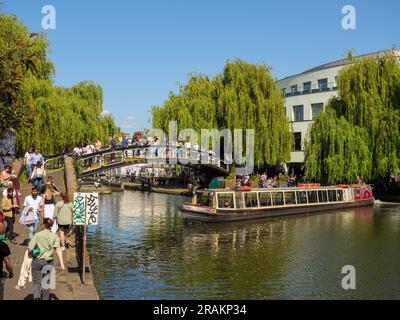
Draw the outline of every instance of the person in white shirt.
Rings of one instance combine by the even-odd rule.
[[[28,229],[28,239],[31,240],[36,232],[37,227],[39,223],[39,213],[43,212],[42,203],[42,199],[39,195],[39,193],[36,187],[33,187],[30,195],[26,197],[25,198],[23,206],[25,212],[25,209],[29,211],[29,212],[33,212],[34,218],[34,222],[32,222],[25,225]]]
[[[82,152],[81,149],[81,148],[79,145],[73,149],[73,154],[77,156],[80,156]]]
[[[32,158],[31,158],[34,153],[34,150],[32,146],[30,146],[25,154],[24,159],[24,164],[26,168],[28,179],[28,183],[30,180],[33,168],[32,167]]]
[[[6,189],[4,189],[3,193],[3,197],[7,197],[7,191],[8,187],[9,187],[13,187],[14,191],[13,192],[13,197],[16,197],[21,195],[15,187],[14,189],[13,183],[11,181],[8,184],[8,186]]]

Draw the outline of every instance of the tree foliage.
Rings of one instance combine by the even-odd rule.
[[[177,121],[179,130],[187,128],[194,128],[198,133],[202,129],[230,129],[233,133],[233,129],[255,129],[255,161],[257,166],[272,165],[289,160],[292,143],[292,137],[290,125],[284,113],[284,101],[280,90],[272,77],[270,69],[265,65],[256,65],[247,63],[241,60],[227,61],[222,73],[210,79],[206,76],[195,74],[191,76],[187,84],[180,87],[179,94],[172,93],[162,106],[152,108],[153,126],[168,132],[168,121]]]
[[[28,146],[33,145],[40,149],[44,154],[58,153],[66,148],[71,148],[87,139],[99,138],[106,142],[110,134],[116,133],[120,130],[115,126],[113,117],[109,114],[103,115],[103,92],[101,87],[95,83],[90,81],[82,82],[70,88],[58,87],[53,84],[54,68],[47,56],[48,50],[48,44],[44,36],[31,34],[27,28],[13,16],[0,15],[0,133],[6,129],[11,128],[17,129],[17,150],[22,153]]]
[[[346,182],[354,182],[358,176],[368,180],[380,178],[398,170],[400,154],[400,136],[399,132],[400,116],[400,63],[394,52],[389,52],[383,57],[378,59],[373,57],[353,60],[349,66],[341,70],[338,75],[338,95],[329,102],[325,112],[316,120],[309,133],[309,139],[306,145],[306,175],[317,180],[324,180],[329,183]]]

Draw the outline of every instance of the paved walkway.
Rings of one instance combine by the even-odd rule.
[[[75,249],[71,247],[64,252],[64,259],[66,270],[64,271],[60,269],[58,258],[55,258],[56,274],[56,289],[52,291],[52,299],[65,300],[97,300],[99,299],[91,274],[86,274],[85,284],[81,283],[80,275],[77,271],[77,264],[75,256]],[[15,277],[12,279],[7,279],[5,286],[5,300],[28,300],[32,299],[32,284],[27,282],[26,289],[15,290],[19,278],[20,270],[27,247],[20,244],[27,238],[27,232],[26,228],[18,223],[19,215],[15,224],[15,232],[20,235],[16,238],[18,245],[8,244],[12,253],[13,262]],[[54,179],[57,186],[63,191],[65,190],[64,175],[64,171],[60,170],[49,173]],[[25,184],[21,186],[21,206],[26,195],[30,194],[31,184]],[[68,238],[66,242],[74,246],[75,242],[74,238]]]

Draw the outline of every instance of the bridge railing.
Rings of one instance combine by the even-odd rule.
[[[44,166],[47,171],[49,170],[53,170],[63,168],[64,164],[64,155],[56,155],[58,156],[45,157],[45,159]]]
[[[203,164],[213,165],[228,170],[228,165],[219,159],[211,152],[204,151],[179,147],[147,146],[130,146],[126,148],[119,147],[113,150],[107,149],[93,153],[79,156],[75,156],[76,162],[80,172],[90,171],[99,168],[104,168],[130,162],[135,163],[147,163],[162,164],[166,163],[183,164]]]

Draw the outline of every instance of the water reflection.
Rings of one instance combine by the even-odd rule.
[[[400,298],[398,290],[400,259],[398,252],[400,222],[400,206],[380,206],[376,207],[270,220],[212,225],[185,225],[177,208],[186,198],[152,193],[126,192],[103,196],[100,201],[101,215],[100,224],[89,231],[89,247],[96,284],[103,299],[311,299]],[[357,272],[357,291],[345,291],[341,289],[341,268],[347,264],[355,265]]]

